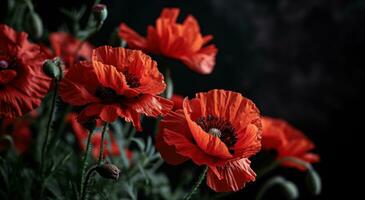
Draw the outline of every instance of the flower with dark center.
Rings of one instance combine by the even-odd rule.
[[[259,151],[261,147],[261,122],[259,112],[254,103],[238,93],[222,90],[212,90],[206,93],[198,93],[193,100],[184,99],[182,109],[170,112],[160,123],[159,132],[156,138],[156,146],[164,160],[168,163],[176,165],[190,159],[198,165],[207,165],[209,168],[207,176],[207,183],[209,187],[216,191],[221,192],[236,191],[244,187],[247,182],[255,180],[256,175],[250,167],[250,162],[249,157],[253,155]]]
[[[8,26],[0,23],[0,119],[9,118],[14,118],[22,116],[33,110],[39,106],[43,98],[48,92],[50,85],[51,79],[44,74],[42,68],[43,61],[47,58],[46,54],[39,45],[34,44],[28,41],[26,32],[17,32]]]
[[[79,121],[86,121],[91,118],[96,118],[106,122],[113,122],[117,117],[121,117],[130,122],[139,130],[141,130],[140,115],[144,114],[148,116],[155,117],[166,114],[173,106],[172,102],[159,96],[165,89],[166,86],[162,75],[158,70],[156,62],[140,51],[130,50],[122,48],[114,48],[107,46],[103,46],[93,50],[92,61],[84,61],[79,63],[72,67],[61,82],[60,87],[60,93],[61,97],[64,101],[77,106],[85,106],[78,117]]]

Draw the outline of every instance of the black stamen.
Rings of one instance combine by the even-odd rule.
[[[230,150],[231,153],[233,153],[233,149],[232,149],[234,145],[237,141],[237,137],[235,131],[235,130],[230,122],[213,116],[211,115],[206,116],[208,117],[201,117],[196,120],[196,123],[206,132],[215,136],[219,137],[221,141],[225,143]]]
[[[139,78],[135,75],[131,73],[129,73],[126,69],[123,73],[126,78],[126,81],[129,87],[134,88],[139,87],[140,85]]]

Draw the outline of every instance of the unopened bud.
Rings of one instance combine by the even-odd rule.
[[[101,176],[108,179],[118,180],[119,178],[120,171],[118,167],[112,164],[108,163],[104,164],[103,164],[97,167],[96,170],[99,174]]]
[[[107,7],[103,4],[97,4],[93,6],[93,15],[95,19],[96,20],[98,25],[100,25],[104,22],[108,15]]]
[[[314,169],[309,169],[306,176],[306,181],[307,187],[309,191],[312,195],[319,195],[321,191],[322,187],[321,179],[319,175]]]
[[[55,78],[59,80],[62,77],[61,73],[62,74],[60,67],[57,64],[57,63],[52,60],[46,60],[43,65],[43,70],[45,74],[51,78]]]

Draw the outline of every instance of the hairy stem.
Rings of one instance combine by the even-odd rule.
[[[45,156],[49,143],[49,133],[51,129],[52,121],[55,109],[56,100],[57,96],[58,86],[58,80],[54,79],[55,88],[54,91],[52,98],[51,106],[51,110],[48,119],[46,129],[46,133],[45,138],[42,145],[41,154],[41,159],[40,172],[43,177],[44,164],[45,162]]]
[[[82,169],[81,176],[80,191],[81,191],[80,193],[81,195],[83,190],[85,178],[85,174],[87,166],[87,160],[91,151],[92,147],[91,142],[91,138],[94,130],[90,130],[88,136],[86,147],[86,148],[82,163]]]
[[[87,199],[88,187],[89,180],[93,172],[96,170],[97,166],[98,165],[95,165],[93,166],[87,171],[86,176],[82,184],[83,186],[81,192],[81,196],[80,200],[85,200]]]
[[[198,189],[200,185],[203,181],[208,170],[208,166],[205,166],[203,171],[200,175],[197,181],[193,186],[191,190],[184,198],[184,200],[188,200],[191,199],[191,198],[197,190]]]
[[[101,138],[100,149],[98,161],[98,165],[101,165],[103,160],[104,146],[104,141],[106,130],[108,125],[109,124],[105,122],[102,132]]]

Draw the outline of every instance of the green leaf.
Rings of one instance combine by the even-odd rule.
[[[144,152],[145,146],[144,142],[143,141],[143,140],[136,138],[132,138],[131,141],[136,143],[141,152]]]

